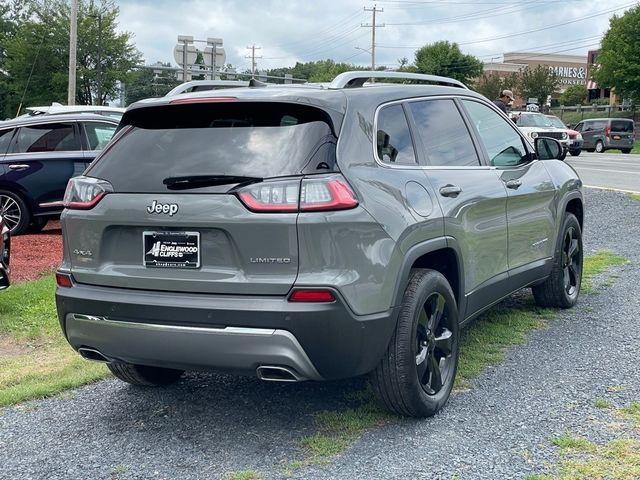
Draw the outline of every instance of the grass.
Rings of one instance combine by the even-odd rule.
[[[610,404],[606,399],[599,398],[595,400],[594,401],[594,406],[597,408],[601,409],[605,409],[610,408],[611,405]]]
[[[640,402],[636,402],[626,407],[619,409],[617,413],[620,416],[630,420],[634,423],[636,427],[640,427]]]
[[[608,114],[606,110],[596,111],[591,111],[591,106],[582,106],[583,112],[576,112],[564,111],[561,118],[561,109],[553,109],[551,113],[559,117],[566,124],[576,125],[578,123],[583,120],[594,118],[607,118]],[[613,118],[631,118],[631,113],[629,112],[612,111],[610,117]]]
[[[0,357],[0,406],[15,404],[25,400],[50,396],[71,388],[93,382],[108,375],[107,370],[103,365],[85,361],[68,346],[61,332],[57,317],[54,300],[55,280],[52,274],[35,281],[18,284],[3,292],[0,304],[0,334],[11,343],[17,353],[9,356]]]
[[[630,193],[626,195],[628,195],[632,200],[639,201],[640,203],[640,194],[636,194]],[[640,153],[639,151],[638,153]]]
[[[593,281],[596,276],[608,270],[611,266],[620,265],[624,265],[630,263],[627,259],[608,250],[601,250],[595,254],[584,257],[584,261],[582,283],[582,293],[588,294],[593,292]]]
[[[526,477],[531,480],[537,479],[542,480],[585,480],[596,479],[631,480],[640,478],[640,441],[633,439],[618,439],[610,441],[602,446],[582,438],[567,433],[563,436],[553,439],[552,443],[560,449],[560,458],[557,474],[539,475]],[[635,404],[631,408],[634,413],[640,404]]]

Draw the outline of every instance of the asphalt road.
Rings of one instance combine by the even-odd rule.
[[[51,398],[0,409],[0,480],[106,479],[115,480],[179,479],[183,480],[224,479],[227,473],[251,468],[265,480],[289,478],[323,480],[392,479],[449,480],[524,479],[528,475],[545,473],[561,460],[559,452],[551,440],[568,432],[602,444],[629,432],[620,432],[614,410],[640,400],[640,378],[637,361],[640,354],[640,221],[640,202],[622,193],[585,189],[585,254],[607,248],[631,260],[631,264],[615,268],[616,278],[603,278],[593,294],[583,295],[574,309],[558,311],[548,327],[532,333],[524,344],[512,347],[503,362],[486,370],[466,392],[456,393],[440,414],[425,420],[399,419],[365,432],[354,445],[325,464],[310,465],[289,473],[286,468],[292,460],[305,459],[296,442],[317,431],[313,420],[319,411],[349,408],[345,395],[363,387],[362,379],[322,383],[278,384],[214,374],[192,374],[176,385],[159,389],[138,388],[110,379]],[[611,409],[596,408],[594,401],[602,398],[611,404]],[[640,430],[630,433],[640,438]]]
[[[640,193],[640,155],[636,154],[632,154],[610,153],[606,152],[601,154],[582,151],[578,158],[568,155],[564,161],[574,167],[580,176],[584,185],[597,187],[623,190],[636,192]]]

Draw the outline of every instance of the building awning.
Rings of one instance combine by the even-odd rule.
[[[597,83],[596,82],[592,80],[588,80],[587,83],[586,87],[588,90],[597,89],[598,89]]]

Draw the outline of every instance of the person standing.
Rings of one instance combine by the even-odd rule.
[[[499,97],[494,100],[494,104],[501,110],[506,114],[507,113],[506,106],[513,101],[513,94],[511,90],[506,89],[501,92]]]

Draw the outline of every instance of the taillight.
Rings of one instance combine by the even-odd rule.
[[[610,126],[607,126],[604,131],[604,135],[607,137],[609,137],[610,136],[611,128]]]
[[[299,302],[322,303],[329,303],[335,301],[335,297],[333,293],[329,290],[305,289],[301,289],[297,290],[294,290],[289,297],[289,302]]]
[[[269,181],[251,185],[239,190],[238,195],[247,208],[255,212],[265,212],[278,213],[309,211],[325,211],[349,209],[357,206],[358,202],[352,190],[341,175],[333,175],[324,177],[312,177],[301,179],[294,179],[279,181]]]
[[[109,182],[91,177],[80,176],[69,179],[63,201],[63,207],[71,209],[91,209],[107,194],[113,192],[113,187]]]

